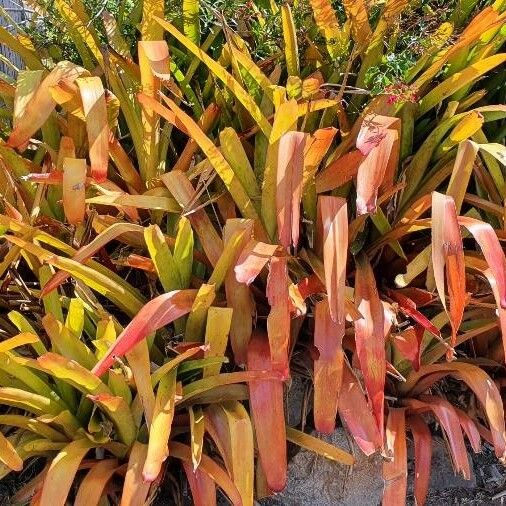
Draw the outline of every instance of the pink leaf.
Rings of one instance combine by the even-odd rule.
[[[329,300],[330,314],[333,320],[340,323],[344,322],[345,312],[345,293],[346,267],[348,247],[348,220],[346,200],[341,198],[329,196],[323,196],[319,198],[319,210],[323,231],[323,252],[325,275],[325,283]]]
[[[278,245],[267,244],[253,239],[252,238],[242,251],[234,268],[235,275],[238,282],[250,285],[260,273],[267,263],[278,249]]]
[[[331,317],[328,301],[324,299],[315,305],[315,320],[314,343],[319,352],[319,357],[314,362],[314,418],[316,430],[330,434],[335,428],[339,392],[341,389],[344,355],[342,347],[342,341],[345,329],[344,324],[344,319],[339,323],[334,321]]]
[[[355,303],[356,307],[363,317],[355,322],[355,338],[357,353],[364,379],[365,385],[379,431],[383,435],[384,392],[386,368],[385,343],[385,331],[390,325],[386,325],[383,305],[380,301],[372,268],[366,256],[362,254],[357,257],[356,264],[355,297]]]
[[[291,243],[296,248],[299,239],[300,205],[302,194],[302,188],[304,161],[304,150],[306,139],[306,134],[299,132],[288,132],[282,136],[279,142],[277,177],[277,184],[276,199],[278,234],[280,244],[289,249]]]
[[[267,329],[272,359],[273,369],[282,373],[284,377],[289,377],[288,351],[290,336],[290,314],[289,281],[287,267],[287,256],[281,257],[272,257],[270,264],[270,269],[267,284],[267,295],[269,303],[271,307],[267,320]]]
[[[452,197],[433,192],[432,197],[432,260],[436,287],[442,304],[449,316],[452,329],[451,346],[455,345],[457,332],[462,321],[464,309],[466,303],[464,255],[461,235],[456,212],[455,204]],[[445,290],[445,270],[451,308],[447,309]]]
[[[112,365],[116,357],[122,356],[129,352],[136,344],[153,332],[168,324],[186,314],[190,312],[198,290],[176,290],[159,296],[149,301],[139,312],[118,337],[114,344],[111,346],[106,354],[95,366],[92,372],[98,376],[103,375]]]

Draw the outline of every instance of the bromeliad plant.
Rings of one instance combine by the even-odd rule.
[[[0,344],[0,386],[3,474],[21,469],[25,460],[38,455],[47,467],[16,494],[16,500],[46,505],[73,502],[144,504],[174,468],[172,457],[181,461],[195,504],[215,504],[218,485],[234,504],[253,504],[253,500],[283,490],[287,479],[287,440],[350,466],[353,456],[285,423],[284,384],[295,374],[309,374],[313,383],[313,423],[318,432],[333,432],[338,415],[363,453],[383,452],[386,504],[403,504],[407,488],[406,431],[412,432],[415,448],[415,497],[421,505],[427,494],[431,453],[430,414],[445,434],[456,472],[469,476],[464,434],[477,451],[482,437],[503,460],[506,449],[504,415],[500,391],[493,381],[502,362],[506,301],[506,261],[502,250],[505,188],[502,168],[506,155],[502,142],[506,107],[483,97],[501,97],[505,6],[499,1],[479,12],[452,38],[452,30],[463,22],[453,16],[422,40],[423,54],[385,95],[369,96],[364,87],[385,58],[385,47],[394,50],[404,15],[414,16],[409,2],[388,1],[379,12],[369,12],[363,2],[343,2],[346,21],[342,22],[327,1],[311,1],[307,15],[270,3],[270,16],[278,16],[283,29],[280,53],[265,61],[254,61],[246,41],[220,18],[220,25],[200,35],[199,2],[182,2],[186,15],[180,27],[165,20],[163,2],[144,1],[138,46],[132,49],[122,36],[122,23],[107,15],[99,34],[81,2],[58,2],[48,14],[67,27],[80,61],[54,61],[38,52],[22,32],[17,37],[0,30],[1,40],[21,55],[27,65],[15,82],[1,81],[7,132],[0,144],[3,256],[0,266],[3,306],[16,310],[2,320],[4,339]],[[449,380],[467,387],[465,397],[443,391]],[[310,17],[309,37],[302,39],[296,21]],[[251,7],[260,25],[267,11],[263,4]]]

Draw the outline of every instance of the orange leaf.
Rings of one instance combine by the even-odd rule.
[[[63,205],[66,218],[70,224],[77,225],[83,221],[85,214],[85,187],[87,166],[85,159],[65,158],[63,164]]]
[[[333,127],[327,127],[315,131],[306,143],[304,153],[304,163],[303,186],[304,188],[309,182],[313,181],[317,169],[327,152],[337,132],[337,129]]]
[[[446,375],[451,375],[457,379],[465,382],[474,393],[482,405],[489,424],[496,455],[499,459],[506,459],[506,440],[504,411],[500,393],[497,387],[488,374],[478,367],[472,364],[454,361],[450,363],[445,363],[422,366],[419,371],[409,376],[407,382],[402,386],[405,392],[411,391],[415,394],[419,386],[425,390]]]
[[[283,383],[278,380],[255,380],[249,382],[250,403],[255,429],[255,433],[259,456],[268,486],[273,491],[281,491],[286,487],[287,471],[286,434],[283,399]],[[249,344],[247,365],[249,370],[263,370],[267,368],[272,368],[271,355],[268,341],[265,335],[254,334]]]
[[[225,289],[227,302],[227,306],[233,309],[230,331],[230,342],[234,355],[235,363],[239,365],[245,364],[247,351],[247,346],[252,332],[253,324],[253,317],[255,314],[255,304],[249,288],[246,284],[237,281],[235,271],[231,269],[227,273],[225,279]],[[243,228],[249,229],[249,233],[245,234],[242,240],[243,244],[239,247],[242,251],[245,245],[244,241],[248,242],[251,237],[253,230],[253,224],[251,220],[228,219],[223,230],[223,236],[225,244],[232,238],[234,232]]]
[[[410,399],[405,402],[409,409],[419,413],[421,412],[432,411],[443,429],[446,435],[455,472],[462,473],[463,479],[470,479],[470,467],[459,418],[453,406],[447,401],[436,396],[428,395],[421,395],[420,400]]]
[[[198,469],[207,474],[226,494],[234,506],[242,506],[242,502],[241,497],[237,488],[226,472],[208,456],[204,454],[202,456],[201,462]],[[191,465],[192,461],[192,455],[191,448],[188,446],[171,440],[169,447],[169,451],[171,456],[182,460]],[[138,503],[129,503],[132,504],[140,504]]]
[[[441,332],[427,317],[418,311],[415,302],[399,290],[386,290],[387,295],[394,301],[396,302],[400,311],[405,315],[411,318],[425,329],[430,332],[435,336],[441,339]]]
[[[16,450],[9,440],[0,432],[0,462],[5,466],[15,471],[21,471],[23,468],[23,461],[16,451]]]
[[[80,90],[86,122],[86,128],[88,137],[89,149],[89,154],[91,165],[91,177],[98,182],[104,181],[107,177],[107,172],[109,152],[109,131],[105,93],[100,77],[85,77],[75,80]]]
[[[407,417],[407,425],[412,434],[414,442],[415,462],[414,493],[417,506],[425,504],[425,500],[428,492],[430,481],[430,475],[432,456],[432,436],[426,422],[421,416],[415,415]]]
[[[405,427],[405,408],[390,408],[387,420],[386,429],[386,447],[391,456],[391,460],[387,460],[383,464],[384,491],[382,504],[385,506],[398,506],[406,503],[407,482],[407,451]]]
[[[145,482],[152,482],[158,477],[163,463],[166,459],[168,455],[168,445],[174,414],[176,395],[176,375],[178,371],[174,368],[161,377],[159,382],[150,426],[149,435],[148,450],[143,468],[142,475]]]
[[[339,393],[342,381],[344,353],[342,347],[342,339],[344,335],[344,317],[340,323],[335,321],[331,317],[328,300],[324,299],[315,305],[314,314],[315,323],[314,338],[314,343],[319,352],[318,359],[314,361],[314,414],[315,428],[321,432],[330,433],[335,429],[335,422],[337,411]]]
[[[420,366],[420,346],[424,332],[422,325],[418,325],[414,328],[410,327],[395,335],[393,342],[394,345],[402,356],[404,358],[410,362],[414,370],[417,371]]]
[[[130,455],[126,472],[120,506],[128,506],[145,504],[145,503],[151,484],[143,481],[142,472],[148,449],[148,445],[135,441],[130,451]]]
[[[481,438],[479,430],[475,422],[463,411],[455,407],[455,410],[459,418],[460,424],[469,441],[474,452],[477,453],[481,452]]]
[[[388,331],[389,323],[385,321],[384,309],[379,297],[373,272],[367,256],[363,254],[357,257],[356,266],[355,293],[355,306],[363,317],[355,322],[355,338],[357,353],[364,379],[365,385],[380,434],[383,434],[384,391],[386,368],[385,345],[385,335]]]
[[[506,356],[506,309],[501,306],[500,295],[496,279],[491,269],[487,265],[485,260],[477,257],[467,256],[465,260],[467,266],[477,270],[485,276],[491,286],[497,306],[503,344],[503,348]]]
[[[506,259],[502,248],[495,232],[491,225],[476,219],[461,215],[458,219],[459,224],[465,227],[472,234],[479,245],[482,252],[496,282],[499,296],[498,306],[502,308],[506,308]]]
[[[270,310],[267,320],[267,330],[271,353],[273,369],[279,371],[284,377],[288,377],[289,373],[289,363],[288,351],[290,336],[290,313],[289,282],[287,266],[287,256],[277,257],[271,257],[269,275],[267,281],[267,296],[270,306]]]
[[[24,113],[16,123],[16,126],[9,136],[8,145],[16,148],[24,145],[44,124],[50,116],[56,105],[56,103],[51,94],[50,89],[61,81],[71,83],[75,81],[80,75],[87,74],[87,70],[67,61],[62,61],[57,63],[50,73],[43,79],[33,96],[26,106]]]
[[[99,504],[105,487],[117,469],[118,463],[116,459],[104,459],[93,465],[80,484],[79,489],[74,502],[74,506],[84,506],[96,504]]]
[[[44,505],[64,506],[68,495],[81,461],[89,450],[96,445],[84,437],[83,439],[78,439],[70,443],[62,449],[52,461],[45,478],[40,499],[40,505]]]
[[[457,333],[461,323],[466,302],[464,257],[462,241],[455,205],[452,197],[433,192],[432,197],[432,261],[436,286],[441,302],[449,317],[452,329],[451,345],[455,345]],[[451,309],[447,309],[445,290],[445,270]]]
[[[317,193],[323,193],[340,187],[353,179],[357,174],[359,168],[365,157],[358,149],[350,152],[332,162],[322,171],[316,176],[316,189]]]
[[[345,361],[343,369],[342,387],[339,396],[338,410],[340,416],[345,422],[347,427],[360,449],[368,456],[376,452],[382,446],[382,439],[377,426],[359,382],[352,372],[348,364]]]
[[[219,448],[228,471],[242,497],[243,506],[253,506],[254,480],[254,450],[252,425],[248,413],[242,404],[236,400],[227,402],[211,404],[206,410],[205,419],[206,428]]]
[[[192,494],[192,498],[195,506],[216,506],[216,486],[214,480],[207,474],[199,469],[194,470],[190,462],[183,462],[183,466],[190,488]]]

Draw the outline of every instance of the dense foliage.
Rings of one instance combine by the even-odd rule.
[[[506,3],[459,0],[452,3],[394,1],[381,2],[313,0],[280,5],[271,0],[253,2],[180,0],[107,3],[57,0],[31,3],[37,14],[30,27],[18,27],[16,36],[0,27],[0,40],[25,60],[15,82],[0,75],[0,95],[3,101],[0,149],[0,427],[0,477],[19,476],[12,504],[142,505],[161,493],[169,503],[181,504],[182,490],[189,486],[195,505],[213,505],[219,487],[234,505],[245,505],[284,489],[287,477],[287,440],[349,467],[354,456],[317,438],[342,423],[362,453],[383,455],[384,504],[405,504],[407,489],[407,437],[413,438],[415,451],[414,497],[422,505],[428,492],[433,433],[443,432],[456,472],[470,476],[465,438],[474,452],[486,441],[501,461],[506,457],[506,435],[502,396],[506,334],[505,183],[506,137],[505,75]],[[293,377],[303,377],[308,395],[298,427],[287,426],[285,394]]]

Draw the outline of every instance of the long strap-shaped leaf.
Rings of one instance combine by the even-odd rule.
[[[262,380],[249,381],[250,404],[255,428],[256,441],[262,468],[269,488],[274,491],[281,491],[286,487],[287,472],[286,433],[283,400],[283,383],[279,380]],[[248,369],[253,371],[272,367],[271,354],[268,341],[265,335],[257,334],[250,340],[248,351]]]
[[[500,392],[495,384],[487,373],[475,365],[462,362],[447,363],[428,365],[422,366],[419,371],[410,375],[405,384],[402,385],[402,391],[406,393],[411,391],[415,396],[417,385],[421,386],[425,389],[429,388],[432,384],[448,375],[465,382],[474,393],[484,408],[485,412],[490,428],[497,457],[503,460],[506,455],[506,438],[504,412]]]
[[[280,244],[287,248],[292,244],[294,248],[298,247],[300,219],[300,204],[302,196],[303,169],[304,163],[304,149],[306,138],[306,134],[299,132],[288,132],[282,136],[279,142],[277,173],[276,199],[277,217],[278,236]]]
[[[143,477],[145,481],[150,482],[154,481],[160,472],[162,464],[168,456],[168,446],[175,406],[176,388],[176,377],[177,369],[173,369],[163,377],[159,382],[153,416],[150,429],[150,433],[147,456],[143,468]]]
[[[341,198],[329,196],[321,196],[318,201],[319,218],[317,230],[317,248],[322,250],[325,270],[325,284],[329,301],[330,314],[333,321],[343,323],[345,315],[345,289],[348,246],[348,218],[346,200]]]
[[[19,147],[24,145],[37,130],[41,128],[47,120],[57,104],[49,91],[51,87],[57,84],[61,81],[72,83],[80,76],[87,73],[85,69],[67,61],[63,61],[58,63],[40,84],[37,90],[30,101],[26,106],[24,114],[17,122],[16,127],[11,133],[8,140],[9,147]]]
[[[47,353],[37,359],[37,363],[42,370],[51,375],[66,382],[82,392],[90,396],[91,400],[95,401],[102,406],[113,422],[120,437],[123,442],[128,445],[132,443],[135,437],[135,429],[131,412],[123,398],[113,396],[109,388],[96,376],[76,362],[53,353]]]
[[[249,93],[244,90],[237,80],[230,74],[218,63],[211,58],[189,39],[185,36],[170,23],[160,18],[156,18],[159,24],[182,44],[188,50],[201,60],[219,80],[223,82],[251,115],[265,135],[269,138],[271,126]]]
[[[259,220],[256,210],[247,193],[233,170],[220,151],[195,122],[174,103],[173,101],[166,97],[162,97],[170,108],[168,109],[160,104],[154,99],[143,94],[139,94],[138,98],[141,104],[149,106],[161,116],[194,139],[202,150],[217,173],[223,181],[244,217]]]
[[[464,86],[475,81],[488,71],[506,62],[506,53],[500,53],[481,60],[471,65],[460,72],[451,76],[442,83],[434,88],[421,100],[418,114],[423,115],[439,103]]]
[[[334,59],[340,56],[346,47],[346,33],[341,28],[335,12],[330,1],[331,0],[310,0],[310,2],[315,20],[317,26],[324,36],[326,41],[327,49],[331,58]]]
[[[227,495],[234,506],[242,506],[242,501],[241,496],[235,485],[226,472],[212,459],[206,455],[202,455],[202,459],[199,468],[202,472],[206,473]],[[192,455],[191,448],[183,444],[173,441],[169,444],[169,452],[174,457],[189,463],[192,463]]]
[[[442,304],[449,316],[452,329],[451,345],[453,346],[456,341],[457,332],[461,323],[466,302],[464,257],[462,241],[455,205],[452,197],[433,192],[432,197],[432,261],[436,286]],[[445,270],[450,302],[449,310],[447,307],[445,291]]]
[[[414,442],[415,460],[415,469],[414,492],[416,503],[421,505],[424,504],[428,492],[430,480],[430,473],[432,457],[432,436],[426,422],[421,416],[415,415],[408,417],[406,421],[408,427],[412,434]]]
[[[98,376],[103,375],[111,366],[114,363],[115,357],[120,357],[127,353],[138,343],[148,335],[178,318],[186,314],[190,311],[197,292],[194,290],[180,290],[163,294],[148,302],[137,314],[130,323],[120,335],[104,357],[100,360],[94,368],[92,372]]]
[[[39,504],[42,506],[65,506],[67,497],[82,459],[83,459],[87,452],[96,445],[87,438],[83,438],[72,442],[63,448],[53,460],[46,475],[42,490]]]
[[[105,487],[118,467],[118,461],[115,459],[103,459],[105,460],[98,461],[88,472],[80,484],[79,489],[74,502],[74,506],[85,506],[95,504],[99,504],[101,498]]]
[[[385,343],[385,335],[388,331],[389,324],[385,321],[384,309],[379,297],[373,270],[366,256],[362,254],[356,260],[355,301],[356,308],[362,314],[362,318],[354,322],[355,328],[355,340],[357,352],[368,396],[380,433],[383,434],[384,391],[386,368]]]
[[[107,172],[109,152],[109,131],[105,93],[103,85],[99,77],[84,77],[76,79],[76,82],[79,87],[85,116],[87,135],[88,133],[89,153],[91,165],[91,177],[98,182],[104,181],[107,177]]]
[[[386,444],[387,450],[391,455],[391,460],[383,462],[383,477],[385,481],[384,487],[383,500],[382,504],[385,506],[397,506],[405,504],[407,488],[407,449],[405,427],[405,408],[390,408],[387,420],[386,431]]]
[[[342,339],[344,335],[344,318],[340,322],[334,322],[331,317],[328,301],[324,299],[315,305],[314,316],[315,320],[314,343],[319,353],[318,359],[314,363],[314,417],[316,430],[330,434],[335,428],[335,422],[337,411],[339,393],[341,389],[343,370],[344,353],[342,347]]]
[[[243,405],[235,400],[229,402],[209,405],[205,413],[205,424],[208,431],[220,450],[226,466],[241,496],[244,506],[253,506],[254,476],[254,453],[252,424],[249,416]]]
[[[289,359],[288,354],[289,350],[290,330],[289,282],[286,256],[278,257],[275,256],[271,258],[268,278],[267,283],[267,296],[271,308],[267,320],[267,330],[271,353],[271,357],[274,370],[278,371],[286,377],[289,375]]]

